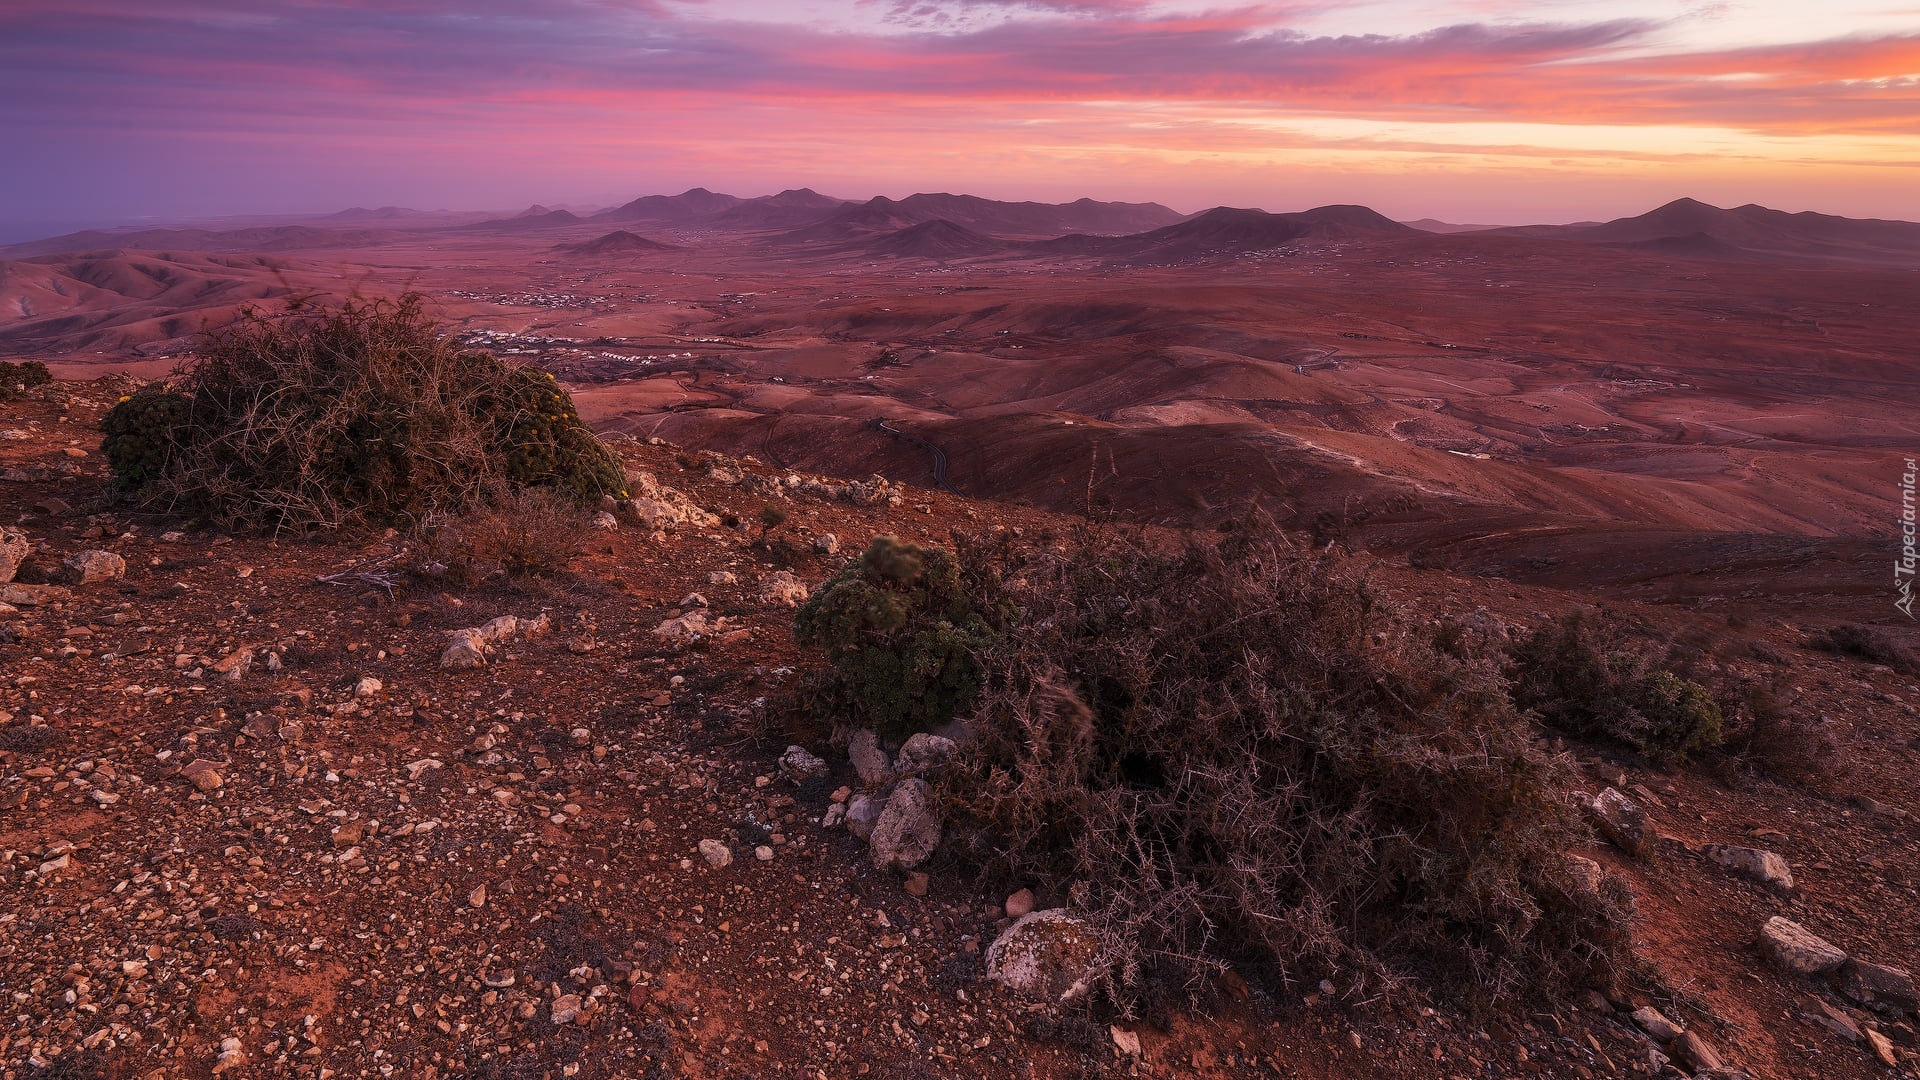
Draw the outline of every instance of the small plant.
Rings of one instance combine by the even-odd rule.
[[[923,730],[948,722],[972,702],[981,686],[981,669],[974,653],[992,644],[997,635],[987,617],[992,608],[982,598],[991,591],[992,581],[976,574],[969,581],[952,551],[918,546],[883,535],[875,538],[863,555],[820,586],[798,610],[794,625],[795,640],[803,647],[821,649],[831,669],[829,697],[858,721],[893,735]]]
[[[421,296],[410,294],[395,301],[349,301],[334,309],[295,306],[279,316],[245,311],[239,321],[206,337],[197,358],[174,385],[149,387],[122,400],[102,421],[107,456],[119,487],[143,498],[206,510],[232,523],[273,529],[391,524],[414,526],[488,505],[501,486],[550,488],[579,503],[625,493],[622,464],[577,417],[570,398],[548,373],[504,362],[488,353],[462,351],[425,315]]]
[[[1710,690],[1659,665],[1644,648],[1636,647],[1622,630],[1577,612],[1532,631],[1514,644],[1508,653],[1514,705],[1537,715],[1547,726],[1572,735],[1609,739],[1626,745],[1656,761],[1676,764],[1692,754],[1719,746],[1723,740],[1723,715]]]
[[[759,543],[765,545],[768,541],[770,534],[787,523],[789,515],[785,510],[772,504],[767,504],[758,512],[758,521],[760,525]]]
[[[481,579],[497,568],[511,576],[561,573],[580,551],[592,529],[586,511],[564,493],[549,489],[505,488],[484,505],[474,508],[432,531],[435,553],[469,580]]]
[[[987,672],[960,767],[942,780],[944,797],[983,824],[999,869],[1067,894],[1100,935],[1106,991],[1123,1004],[1165,987],[1198,986],[1227,965],[1277,981],[1312,980],[1355,969],[1390,980],[1417,969],[1483,998],[1609,983],[1627,957],[1630,898],[1618,883],[1581,884],[1564,856],[1581,835],[1563,766],[1533,747],[1530,724],[1510,706],[1497,666],[1477,641],[1456,633],[1441,647],[1389,610],[1340,558],[1297,549],[1269,528],[1238,528],[1216,541],[1165,551],[1143,538],[1084,530],[1077,545],[1035,553],[1006,586],[1019,613],[981,658]]]

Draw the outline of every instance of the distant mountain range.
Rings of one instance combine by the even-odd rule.
[[[1013,203],[945,193],[920,193],[896,200],[881,196],[843,210],[783,239],[794,241],[843,241],[897,230],[934,221],[943,221],[975,232],[1004,237],[1044,238],[1070,233],[1130,234],[1178,222],[1185,216],[1160,204],[1104,202],[1082,199],[1069,204]]]
[[[1364,206],[1332,205],[1288,214],[1222,206],[1187,217],[1161,204],[1079,200],[1070,203],[1004,202],[964,194],[930,193],[852,202],[803,188],[747,199],[695,187],[677,195],[646,195],[609,210],[586,214],[537,204],[510,216],[360,207],[288,224],[95,230],[0,247],[0,257],[27,258],[80,251],[159,250],[255,253],[372,246],[431,232],[473,236],[551,236],[565,254],[603,254],[663,250],[670,246],[620,227],[629,224],[761,238],[762,242],[823,252],[947,260],[1000,254],[1093,257],[1123,262],[1168,263],[1276,248],[1308,239],[1392,239],[1439,233],[1460,237],[1520,238],[1622,246],[1675,257],[1920,266],[1920,223],[1784,212],[1752,204],[1726,209],[1682,198],[1641,215],[1604,222],[1489,228],[1424,219],[1397,223]],[[690,244],[699,242],[683,232],[674,237]]]

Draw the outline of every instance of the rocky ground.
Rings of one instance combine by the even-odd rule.
[[[1793,671],[1798,705],[1835,738],[1842,766],[1829,783],[1791,787],[1724,768],[1660,771],[1597,747],[1568,746],[1609,813],[1609,837],[1581,855],[1633,884],[1647,978],[1608,997],[1475,1016],[1419,986],[1226,987],[1219,1015],[1110,1016],[1033,1000],[987,976],[986,953],[1022,910],[1067,902],[979,878],[943,850],[913,867],[883,866],[845,820],[855,799],[884,807],[888,776],[865,776],[824,738],[792,755],[767,706],[793,683],[792,605],[877,532],[941,543],[955,530],[1048,528],[1046,514],[881,483],[804,477],[661,445],[619,443],[631,474],[654,477],[561,575],[512,581],[422,577],[401,537],[321,542],[225,535],[199,522],[129,512],[106,501],[95,420],[122,390],[107,379],[0,404],[0,525],[20,536],[0,618],[0,1063],[5,1080],[34,1076],[944,1077],[1200,1076],[1441,1077],[1718,1075],[1856,1077],[1920,1074],[1909,969],[1920,959],[1918,689],[1895,671],[1806,649],[1807,616],[1751,618],[1740,631],[1683,611],[1647,607],[1645,618],[1712,636],[1724,663]],[[1475,611],[1521,626],[1583,598],[1381,562],[1372,572],[1387,592],[1434,614]],[[790,517],[763,543],[758,512],[772,503]]]

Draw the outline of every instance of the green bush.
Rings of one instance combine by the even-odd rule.
[[[970,704],[980,689],[981,669],[974,653],[995,641],[989,606],[981,600],[993,584],[983,577],[968,581],[954,553],[879,536],[862,555],[817,589],[800,608],[794,622],[795,639],[801,646],[823,650],[832,672],[827,690],[831,703],[848,711],[854,720],[893,735],[919,731],[950,721]]]
[[[122,490],[136,491],[156,486],[166,474],[167,468],[178,448],[177,440],[189,430],[192,416],[192,398],[157,384],[146,387],[124,398],[103,417],[100,426],[105,435],[103,449],[116,483]]]
[[[568,395],[544,372],[457,348],[424,313],[421,296],[410,294],[395,301],[348,301],[336,309],[295,308],[275,317],[247,311],[237,323],[211,334],[175,385],[130,396],[104,417],[109,462],[121,487],[149,498],[208,511],[237,524],[271,528],[425,523],[495,503],[504,489],[547,486],[583,503],[605,494],[624,495],[622,464],[578,419]]]
[[[1534,748],[1530,724],[1513,709],[1485,645],[1456,635],[1442,647],[1387,609],[1344,562],[1297,549],[1273,531],[1239,528],[1220,541],[1164,551],[1142,538],[1085,533],[1070,551],[1041,551],[1007,580],[1018,615],[981,658],[987,673],[959,767],[941,780],[945,797],[992,836],[989,859],[1013,877],[1069,897],[1100,934],[1106,991],[1122,1002],[1153,995],[1156,987],[1206,985],[1201,975],[1229,964],[1282,981],[1313,980],[1339,972],[1426,973],[1480,998],[1609,983],[1626,957],[1630,894],[1612,880],[1596,889],[1577,880],[1564,854],[1583,838],[1563,765]]]
[[[1547,726],[1572,735],[1620,742],[1658,762],[1677,763],[1697,752],[1719,746],[1723,740],[1723,715],[1710,690],[1663,668],[1621,630],[1576,612],[1526,634],[1508,651],[1512,698],[1517,707],[1535,713]]]

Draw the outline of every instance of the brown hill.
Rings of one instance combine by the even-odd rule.
[[[77,351],[135,353],[165,348],[207,328],[230,322],[242,305],[310,291],[318,281],[337,288],[339,276],[264,258],[204,254],[105,251],[0,262],[0,352],[10,355],[61,354]]]
[[[1778,258],[1875,264],[1920,265],[1920,223],[1895,220],[1855,219],[1809,212],[1790,213],[1750,204],[1727,210],[1684,197],[1637,216],[1592,225],[1534,226],[1495,230],[1494,234],[1572,240],[1591,243],[1632,243],[1669,242],[1690,237],[1703,237],[1722,247],[1694,243],[1692,253],[1707,257],[1747,258],[1756,255]]]
[[[1099,255],[1148,263],[1169,263],[1225,257],[1286,246],[1301,240],[1410,235],[1417,231],[1389,219],[1364,206],[1331,205],[1300,212],[1276,214],[1256,209],[1217,207],[1178,223],[1136,235],[1116,237],[1064,236],[1030,245],[1036,251],[1077,255]]]
[[[651,195],[637,198],[619,207],[594,215],[592,221],[638,221],[642,220],[680,222],[717,214],[739,205],[743,201],[730,195],[716,193],[697,187],[675,196]]]
[[[993,254],[1007,250],[1007,244],[945,220],[935,220],[918,224],[875,238],[863,245],[863,249],[871,253],[901,257],[948,259]]]
[[[557,245],[553,250],[569,254],[589,256],[681,250],[676,246],[658,242],[625,230],[617,230],[590,240]]]

